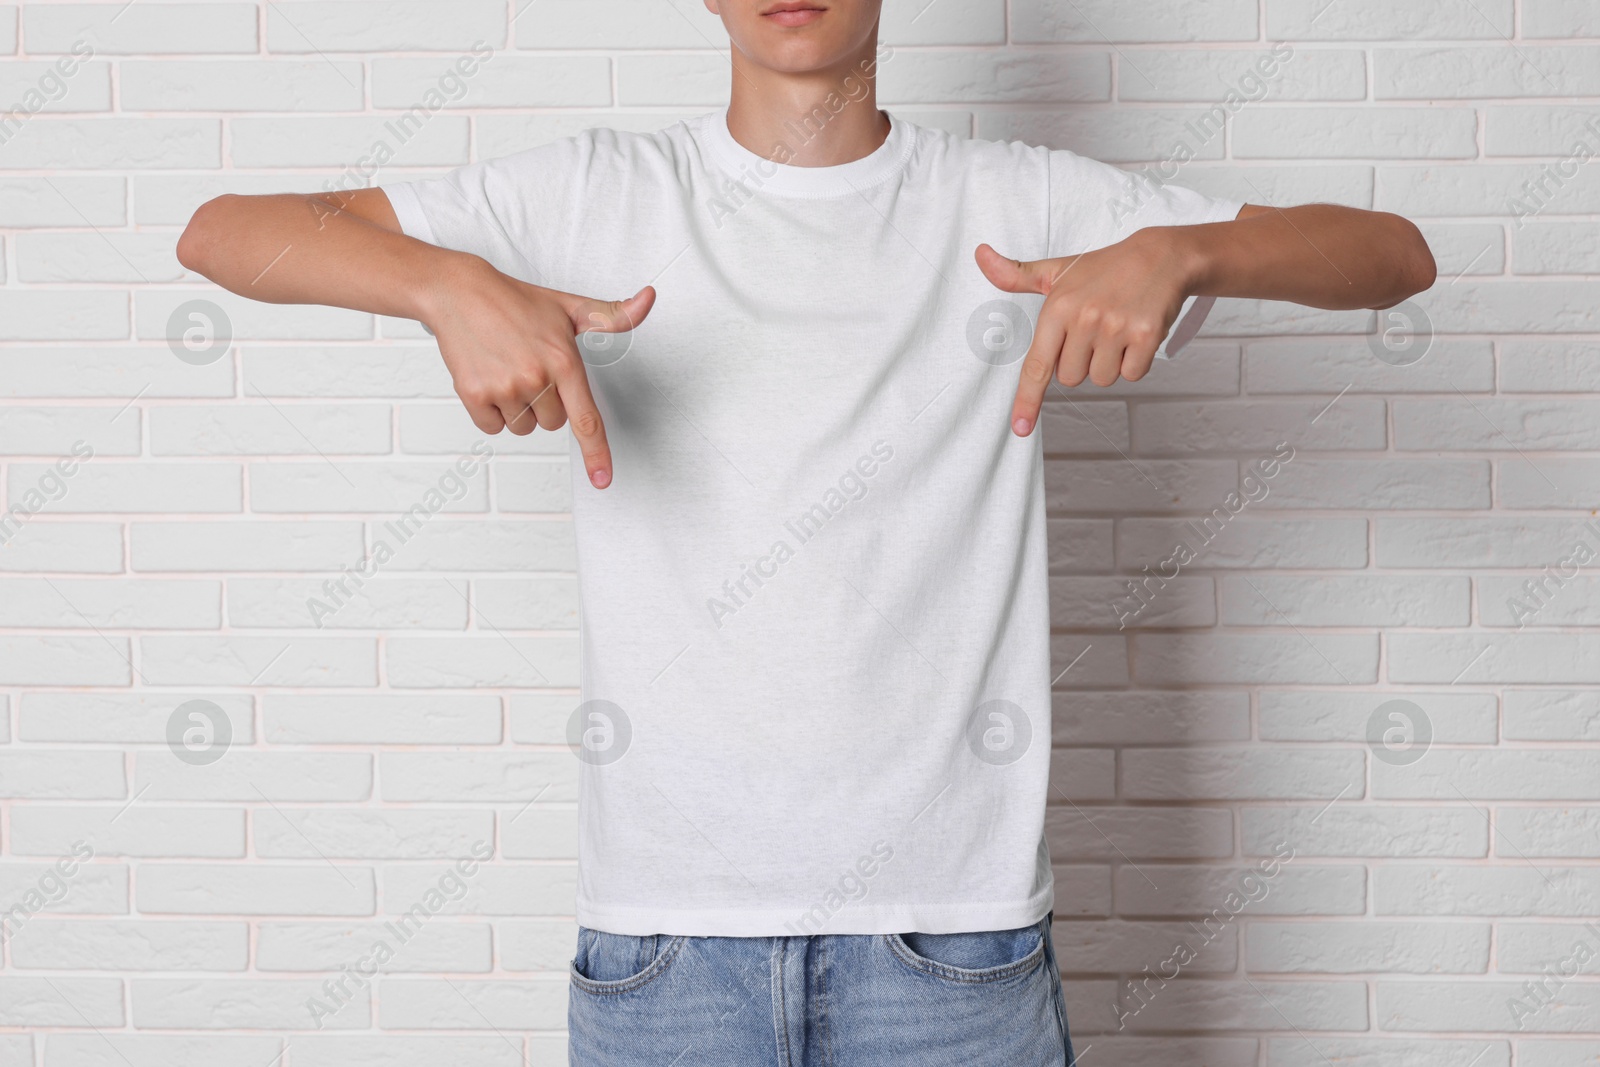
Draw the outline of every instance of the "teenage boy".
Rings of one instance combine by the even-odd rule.
[[[875,106],[879,0],[705,0],[733,41],[730,107],[651,135],[596,130],[431,180],[345,194],[218,198],[198,210],[178,246],[181,262],[235,292],[265,301],[326,304],[419,320],[430,328],[472,421],[486,434],[571,426],[581,619],[582,724],[604,739],[580,766],[578,939],[568,1008],[574,1064],[1036,1066],[1072,1062],[1058,969],[1049,936],[1053,881],[1043,830],[1050,759],[1050,655],[1040,409],[1048,387],[1142,379],[1175,324],[1186,335],[1215,296],[1284,300],[1327,309],[1386,308],[1433,284],[1434,262],[1416,227],[1396,216],[1321,204],[1276,210],[1155,185],[1069,152],[963,139],[890,117]]]

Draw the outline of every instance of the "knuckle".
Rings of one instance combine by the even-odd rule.
[[[599,433],[601,426],[601,421],[598,414],[591,410],[583,410],[572,416],[572,429],[579,435],[583,437],[591,437]]]

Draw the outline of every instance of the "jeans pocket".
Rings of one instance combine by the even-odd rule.
[[[652,935],[642,936],[614,934],[580,927],[576,953],[570,969],[571,981],[576,988],[595,994],[623,993],[638,988],[661,974],[671,964],[686,940],[680,936]]]
[[[905,965],[920,972],[960,983],[978,983],[998,981],[1027,973],[1038,967],[1046,955],[1043,923],[1012,930],[946,934],[911,933],[886,935],[885,940],[891,952]]]

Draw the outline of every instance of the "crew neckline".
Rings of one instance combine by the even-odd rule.
[[[832,166],[808,167],[777,163],[746,148],[735,139],[728,127],[726,110],[704,114],[699,125],[710,154],[729,175],[752,190],[799,197],[827,197],[854,193],[888,178],[902,169],[912,145],[908,124],[885,111],[890,123],[890,131],[882,144],[870,154],[852,161]]]

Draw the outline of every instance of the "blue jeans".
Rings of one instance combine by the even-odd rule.
[[[746,938],[618,935],[580,928],[569,999],[570,1062],[576,1067],[866,1067],[912,1064],[933,1067],[1071,1067],[1073,1060],[1059,975],[1046,919],[1035,925],[1009,931],[959,934],[833,935]]]

